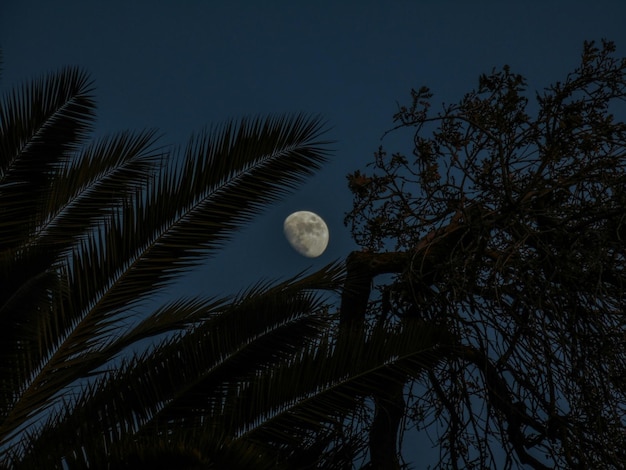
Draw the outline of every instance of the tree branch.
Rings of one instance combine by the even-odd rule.
[[[403,252],[374,253],[370,252],[352,252],[347,259],[347,275],[341,302],[340,318],[342,328],[359,328],[363,327],[373,280],[377,275],[403,272],[415,254]],[[507,438],[513,447],[521,462],[529,465],[536,469],[545,470],[549,468],[526,452],[526,440],[521,428],[526,424],[541,433],[545,433],[545,427],[528,416],[522,403],[514,403],[507,385],[484,353],[474,348],[460,344],[446,346],[446,352],[476,365],[483,375],[487,389],[487,398],[498,411],[504,415],[507,422]],[[374,398],[376,408],[373,422],[370,431],[370,451],[371,459],[368,469],[390,469],[399,468],[397,449],[398,430],[405,407],[403,394],[405,377],[398,380],[390,380],[384,392],[376,394]],[[416,251],[424,251],[423,258],[420,263],[429,273],[435,264],[435,258],[447,249],[448,242],[457,240],[448,239],[435,249],[430,243],[432,238],[427,246],[422,242]],[[447,226],[439,235],[452,233],[458,226]]]
[[[354,251],[346,259],[346,279],[341,299],[340,314],[340,321],[343,327],[362,323],[365,318],[373,279],[377,275],[389,273],[397,273],[402,271],[406,265],[408,257],[407,253],[401,252],[375,253]]]

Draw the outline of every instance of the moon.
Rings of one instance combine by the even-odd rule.
[[[285,220],[283,226],[285,236],[290,244],[297,252],[306,257],[313,258],[320,256],[325,250],[328,244],[329,238],[329,231],[327,226],[323,219],[315,213],[308,211],[298,211],[289,215]]]

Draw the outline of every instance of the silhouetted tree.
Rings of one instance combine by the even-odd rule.
[[[366,170],[348,175],[355,205],[345,219],[362,250],[347,259],[347,277],[341,315],[345,328],[375,328],[383,323],[401,325],[418,320],[443,334],[431,367],[399,369],[397,380],[379,386],[373,394],[376,409],[370,425],[370,468],[399,468],[398,438],[402,422],[429,431],[440,448],[443,468],[517,468],[521,463],[532,468],[626,468],[626,123],[626,59],[615,58],[615,45],[605,40],[600,46],[585,42],[580,65],[564,79],[529,97],[525,79],[506,68],[480,77],[477,90],[433,113],[429,89],[412,90],[412,101],[395,114],[394,137],[406,130],[413,136],[412,153],[389,153],[381,147]],[[504,448],[505,457],[496,456]]]
[[[179,274],[218,250],[240,226],[316,170],[326,159],[325,142],[318,140],[322,130],[320,119],[294,116],[233,121],[195,135],[180,153],[157,145],[154,131],[126,132],[87,143],[95,112],[90,79],[79,69],[67,68],[5,94],[0,107],[0,464],[11,468],[114,467],[123,462],[165,462],[179,456],[179,464],[193,460],[234,467],[247,459],[260,466],[264,452],[250,444],[234,442],[237,429],[260,425],[264,416],[284,403],[270,396],[255,400],[255,408],[236,406],[237,394],[250,379],[316,339],[323,326],[322,301],[312,288],[331,288],[342,272],[336,264],[310,277],[299,277],[276,285],[260,284],[236,297],[174,299],[156,306],[144,303]]]

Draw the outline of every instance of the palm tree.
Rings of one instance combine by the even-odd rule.
[[[372,330],[366,335],[358,328],[337,334],[337,322],[321,292],[337,290],[342,284],[344,267],[336,261],[313,274],[302,273],[278,283],[262,282],[236,295],[174,299],[154,307],[158,290],[221,248],[241,226],[320,167],[328,156],[321,119],[297,115],[232,121],[193,136],[180,152],[159,145],[154,131],[125,132],[89,143],[95,109],[91,79],[79,69],[67,68],[8,93],[0,105],[0,465],[15,468],[135,468],[144,465],[153,468],[253,468],[349,466],[367,444],[359,428],[346,425],[380,378],[394,376],[389,364],[414,370],[437,338],[420,326]]]
[[[222,344],[210,343],[206,351],[187,351],[217,365],[217,360],[256,338],[282,334],[281,327],[288,323],[292,334],[312,328],[316,320],[301,315],[315,310],[318,300],[312,295],[298,296],[274,311],[270,302],[283,302],[283,291],[260,286],[240,298],[176,300],[142,316],[136,313],[143,300],[180,273],[219,248],[230,235],[263,207],[293,187],[325,160],[324,142],[316,141],[322,130],[320,120],[300,116],[245,120],[230,123],[192,137],[184,152],[172,152],[156,146],[155,132],[123,133],[84,146],[94,115],[91,82],[86,74],[76,69],[65,69],[8,95],[2,104],[0,170],[1,258],[2,372],[0,441],[5,452],[5,462],[14,464],[38,452],[44,434],[72,420],[62,415],[69,409],[86,413],[85,403],[107,402],[106,394],[123,393],[119,385],[143,367],[142,376],[159,371],[155,362],[175,350],[180,352],[182,336],[189,343],[219,329]],[[123,353],[140,341],[159,335],[164,339],[148,353],[137,354],[130,359]],[[129,390],[152,412],[149,387],[166,387],[160,377],[149,385]],[[158,391],[160,402],[186,392],[201,375],[202,365],[194,365],[185,385],[165,399],[163,389]],[[228,328],[229,322],[238,321],[246,314],[245,328]],[[119,362],[113,372],[105,372],[113,359]],[[256,306],[247,306],[248,297],[256,297]],[[148,423],[134,416],[138,427]],[[169,412],[159,403],[159,414]],[[115,416],[124,427],[125,416]]]

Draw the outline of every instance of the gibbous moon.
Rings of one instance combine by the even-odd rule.
[[[288,216],[284,222],[284,233],[291,246],[298,252],[304,256],[312,258],[320,256],[325,250],[328,244],[329,238],[329,231],[327,226],[323,219],[315,213],[307,211],[297,211]]]

